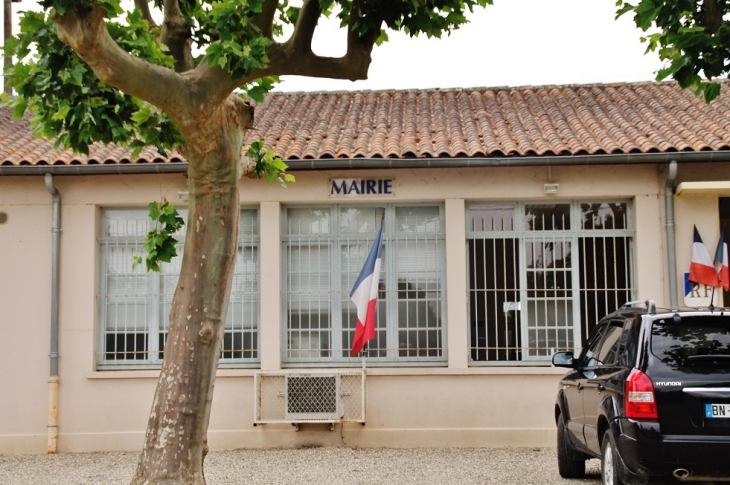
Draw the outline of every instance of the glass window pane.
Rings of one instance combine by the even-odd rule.
[[[374,208],[368,207],[364,208],[348,207],[344,207],[340,209],[339,225],[340,223],[339,233],[344,235],[349,234],[371,234],[375,236],[379,229],[384,208]]]
[[[602,203],[584,203],[580,205],[581,217],[581,228],[585,230],[603,230],[628,229],[627,203],[610,203],[604,202]]]
[[[543,231],[570,230],[570,204],[529,204],[525,206],[525,230],[532,231]]]
[[[469,207],[467,230],[471,232],[506,231],[514,231],[515,206],[501,205],[474,205]]]
[[[599,362],[599,365],[609,365],[615,363],[619,348],[620,345],[623,326],[617,323],[611,323],[608,327],[600,347],[597,358]]]
[[[287,210],[287,231],[289,235],[318,235],[329,234],[331,230],[331,215],[329,209],[307,209],[295,208]]]
[[[396,233],[439,233],[443,231],[439,208],[437,207],[396,207]]]

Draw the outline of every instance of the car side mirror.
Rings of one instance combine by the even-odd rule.
[[[572,351],[560,351],[553,354],[552,359],[552,364],[557,367],[561,367],[574,368],[575,364],[575,360]]]

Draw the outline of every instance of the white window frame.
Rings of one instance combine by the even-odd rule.
[[[282,300],[282,336],[281,343],[283,368],[304,367],[337,367],[360,366],[365,361],[367,366],[383,366],[446,365],[447,359],[446,333],[447,329],[446,296],[445,223],[443,203],[373,203],[367,204],[349,203],[306,205],[290,205],[282,207]],[[388,250],[388,246],[393,247],[398,242],[400,233],[396,233],[396,213],[397,209],[430,207],[438,209],[439,231],[427,233],[428,241],[435,241],[438,254],[438,317],[441,323],[438,329],[440,347],[438,356],[399,356],[398,341],[398,291],[389,289],[398,287],[396,251]],[[377,231],[370,231],[365,236],[338,234],[340,210],[344,208],[385,210],[384,253],[380,277],[386,293],[392,296],[385,298],[386,328],[388,347],[386,356],[363,356],[350,357],[347,348],[347,357],[343,357],[344,347],[342,340],[343,326],[343,305],[349,305],[354,312],[354,305],[349,300],[349,286],[344,292],[343,272],[340,249],[344,240],[356,239],[362,244],[371,247]],[[329,245],[330,270],[331,274],[329,285],[330,345],[329,356],[289,356],[289,247],[297,247],[302,236],[289,234],[287,212],[291,209],[321,210],[329,213],[332,230],[318,240]],[[383,301],[381,288],[379,308]],[[428,303],[431,299],[415,301]],[[379,309],[379,316],[384,311]],[[376,230],[380,223],[378,219]]]
[[[542,200],[508,201],[471,201],[466,204],[466,217],[467,293],[468,337],[469,364],[473,366],[506,365],[544,365],[550,363],[550,355],[530,356],[528,351],[529,329],[538,327],[538,322],[530,322],[527,308],[530,298],[528,298],[527,259],[524,254],[525,244],[532,241],[567,242],[571,245],[570,258],[570,288],[564,290],[570,295],[562,299],[570,300],[572,307],[569,316],[572,320],[572,349],[576,351],[580,349],[582,341],[586,334],[581,314],[581,293],[589,290],[580,287],[580,267],[579,255],[581,238],[601,237],[606,238],[625,238],[628,259],[625,263],[629,280],[629,288],[619,290],[623,292],[628,291],[632,300],[636,298],[634,254],[634,242],[635,234],[632,201],[627,199],[579,199],[546,201]],[[471,279],[474,261],[470,261],[469,240],[480,241],[516,241],[520,256],[515,269],[519,272],[516,276],[517,288],[510,290],[499,290],[519,293],[519,300],[510,305],[509,311],[518,317],[517,325],[520,335],[520,358],[474,359],[475,351],[472,338],[474,324],[471,305],[472,297]],[[581,204],[617,203],[626,205],[626,229],[581,229]],[[533,205],[550,205],[553,204],[565,204],[570,206],[570,230],[526,230],[525,207]],[[470,216],[470,208],[490,205],[514,208],[514,227],[508,230],[492,231],[484,231],[474,230]],[[597,315],[596,323],[602,316],[618,308],[604,308],[601,315]],[[565,350],[560,347],[554,350]]]
[[[143,264],[132,271],[132,255],[142,255],[143,238],[151,226],[147,208],[132,207],[128,208],[102,208],[101,213],[99,245],[100,250],[98,311],[99,316],[96,361],[97,370],[159,369],[162,363],[160,343],[160,334],[169,323],[169,309],[180,270],[175,271],[173,265],[179,267],[184,250],[185,228],[174,236],[178,240],[177,249],[178,256],[170,263],[161,263],[162,273],[146,272]],[[134,300],[145,301],[144,321],[134,323],[140,328],[129,333],[147,336],[147,349],[139,351],[143,358],[137,359],[121,359],[107,358],[107,354],[121,352],[108,352],[106,346],[106,336],[124,332],[125,327],[120,326],[107,331],[108,308],[107,303],[115,298],[107,286],[107,263],[112,247],[124,247],[134,250],[129,253],[128,261],[122,261],[121,265],[130,268],[125,276],[146,280],[148,290],[143,294],[133,292],[127,295],[121,295],[117,297],[121,304]],[[253,274],[243,272],[244,263],[237,258],[231,294],[231,303],[246,300],[251,306],[251,327],[238,327],[232,330],[226,329],[226,333],[251,333],[256,342],[254,347],[244,351],[251,356],[238,358],[224,357],[226,350],[230,353],[235,350],[223,348],[218,367],[255,368],[260,367],[260,229],[258,207],[241,207],[241,223],[239,228],[238,251],[247,248],[251,250],[253,267],[257,270]],[[128,212],[129,219],[137,221],[134,235],[107,236],[107,230],[111,215]],[[164,292],[162,279],[167,277],[174,280],[172,292]],[[236,281],[241,278],[248,279],[248,290],[236,289]],[[244,227],[246,213],[251,215],[249,227]],[[179,206],[178,210],[184,218],[187,213],[187,209]],[[231,309],[233,305],[229,303],[228,321],[232,320]],[[242,349],[234,352],[245,353]],[[248,270],[252,264],[246,264]]]

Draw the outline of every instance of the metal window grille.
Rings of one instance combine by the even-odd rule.
[[[128,209],[108,209],[103,211],[101,239],[100,338],[97,359],[99,369],[136,368],[157,368],[162,362],[169,323],[169,314],[180,271],[183,252],[184,230],[174,236],[180,241],[177,248],[178,255],[171,263],[161,265],[161,273],[149,273],[141,266],[132,271],[133,256],[141,254],[145,237],[151,226],[146,210]],[[238,251],[220,361],[220,367],[250,365],[258,363],[259,293],[259,255],[258,210],[245,208],[241,213]],[[179,211],[184,218],[187,211],[183,209]]]
[[[627,202],[574,202],[548,204],[528,203],[475,203],[469,205],[467,216],[468,285],[470,358],[473,363],[489,363],[546,361],[555,350],[576,348],[602,316],[634,298],[632,261],[633,235],[630,206]]]
[[[286,209],[286,226],[283,235],[285,280],[284,289],[285,319],[284,364],[361,363],[361,357],[350,357],[350,349],[357,322],[356,309],[349,296],[379,229],[381,218],[385,214],[384,245],[376,323],[376,337],[367,344],[363,354],[368,363],[389,362],[443,362],[444,315],[443,294],[444,235],[442,208],[438,206],[399,206],[388,204],[384,207],[334,205],[325,207],[307,208],[291,207]]]

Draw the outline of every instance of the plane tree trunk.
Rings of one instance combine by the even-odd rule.
[[[188,181],[189,200],[187,228],[180,278],[175,292],[170,315],[170,324],[161,372],[148,422],[144,448],[132,484],[204,484],[203,463],[207,450],[207,432],[213,395],[216,368],[218,363],[238,242],[239,198],[237,186],[241,171],[240,167],[242,135],[252,120],[252,110],[233,95],[206,120],[191,120],[187,122],[185,154],[189,160]]]

